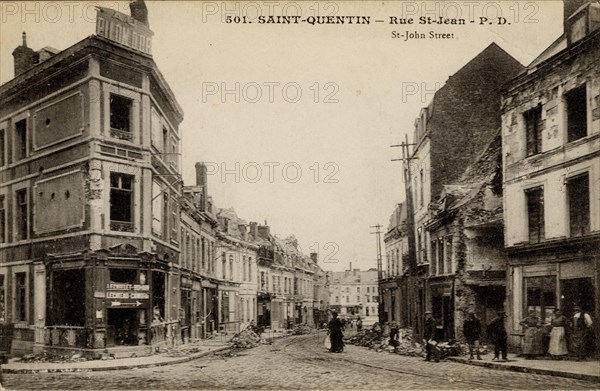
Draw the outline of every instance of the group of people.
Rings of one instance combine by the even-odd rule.
[[[582,360],[586,359],[593,349],[593,332],[592,328],[593,322],[591,315],[583,310],[578,306],[574,306],[574,316],[570,319],[565,316],[560,309],[555,309],[548,325],[542,323],[535,310],[531,310],[528,316],[519,323],[525,327],[523,346],[523,354],[527,358],[532,358],[549,353],[553,359],[559,359],[568,355],[569,351],[576,355],[578,360]],[[548,329],[550,326],[550,331],[548,336]]]
[[[332,318],[328,325],[328,332],[331,346],[329,351],[335,353],[339,353],[343,352],[344,346],[343,338],[344,336],[343,332],[345,329],[346,325],[350,325],[351,328],[353,324],[352,320],[340,319],[336,311],[332,311]],[[363,326],[362,320],[359,316],[356,320],[357,331],[361,331]]]
[[[535,310],[532,309],[527,317],[523,319],[520,323],[525,329],[523,340],[522,353],[526,358],[531,358],[548,353],[552,358],[557,359],[566,356],[570,351],[577,356],[577,360],[585,360],[593,348],[593,341],[592,318],[590,314],[583,311],[579,306],[574,306],[574,316],[569,320],[559,308],[554,310],[553,316],[548,325],[543,325]],[[488,325],[487,330],[488,337],[494,345],[494,360],[507,361],[508,336],[505,326],[505,315],[504,311],[499,311],[497,317]],[[477,359],[481,359],[479,349],[479,343],[481,331],[481,323],[471,311],[463,324],[463,332],[469,346],[471,360],[476,352]],[[551,326],[548,343],[544,344],[545,326]]]

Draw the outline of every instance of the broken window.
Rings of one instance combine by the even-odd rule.
[[[527,156],[531,156],[542,152],[542,132],[543,128],[542,115],[542,107],[540,105],[529,110],[524,113],[526,131],[527,149]]]
[[[567,188],[570,227],[570,232],[571,236],[582,236],[588,234],[590,231],[590,227],[589,178],[588,173],[568,179]]]
[[[441,237],[438,240],[438,274],[444,274],[445,272],[444,265],[445,267],[445,252],[444,239],[445,238]]]
[[[7,241],[6,236],[7,232],[6,221],[6,212],[5,197],[4,195],[0,195],[0,243],[4,243]]]
[[[0,129],[0,167],[5,165],[6,163],[6,155],[5,157],[6,151],[6,144],[5,131],[4,129]]]
[[[133,190],[134,176],[128,175],[114,172],[110,174],[110,230],[120,231],[133,232],[134,228],[133,217]]]
[[[15,273],[15,320],[19,322],[27,321],[27,289],[26,278],[27,274],[24,272]]]
[[[110,94],[110,120],[111,136],[119,139],[131,141],[132,140],[131,127],[131,114],[133,103],[131,99],[115,94]]]
[[[27,157],[27,119],[23,119],[15,123],[15,131],[14,148],[13,155],[15,161],[23,159]]]
[[[16,197],[16,240],[26,240],[28,237],[29,226],[28,222],[28,210],[27,193],[27,189],[22,189],[15,192]]]
[[[161,187],[159,183],[153,180],[152,197],[152,230],[153,234],[159,237],[162,237],[163,231],[163,196]]]
[[[567,124],[568,142],[574,141],[584,137],[587,135],[587,116],[586,93],[586,84],[572,90],[565,94]]]
[[[452,236],[447,236],[446,239],[446,272],[449,274],[453,273],[452,272]]]
[[[529,243],[540,243],[544,238],[545,233],[544,226],[544,207],[543,188],[541,187],[526,190],[528,223],[529,229]]]

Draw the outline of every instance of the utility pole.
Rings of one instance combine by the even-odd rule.
[[[406,210],[407,214],[406,218],[407,226],[409,273],[407,295],[407,300],[409,313],[408,317],[411,321],[414,331],[417,332],[418,319],[416,285],[417,264],[414,212],[412,193],[412,171],[410,165],[411,160],[416,159],[416,157],[411,157],[410,147],[417,144],[408,144],[408,135],[405,135],[405,141],[398,145],[392,145],[391,147],[402,147],[402,159],[392,159],[392,161],[403,161],[403,177],[405,185]]]
[[[381,281],[383,278],[383,270],[381,248],[381,240],[380,238],[382,225],[378,224],[374,226],[370,226],[370,228],[374,228],[375,232],[370,233],[376,235],[377,245],[377,259],[378,281],[378,314],[379,324],[382,325],[384,321],[383,317],[384,311],[383,299]]]

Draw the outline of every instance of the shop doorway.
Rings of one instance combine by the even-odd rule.
[[[576,278],[572,279],[560,279],[561,295],[561,305],[564,314],[569,317],[574,314],[574,306],[578,305],[585,311],[592,314],[595,312],[594,287],[592,278]]]
[[[116,309],[112,308],[107,310],[107,346],[130,345],[138,345],[138,324],[137,309]]]

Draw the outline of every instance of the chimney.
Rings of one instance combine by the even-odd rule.
[[[352,271],[353,270],[352,267],[352,262],[350,262],[349,265],[349,270]]]
[[[268,240],[268,238],[270,234],[270,228],[268,225],[264,225],[262,226],[258,226],[258,236],[262,238],[263,239]]]
[[[252,238],[257,239],[258,237],[258,232],[257,225],[259,225],[255,222],[250,222],[249,224],[250,230],[250,234],[254,237]]]
[[[589,0],[563,0],[563,26],[566,26],[566,22],[569,17],[579,8],[583,5],[589,2]]]
[[[247,226],[244,224],[240,224],[239,223],[238,228],[241,234],[241,236],[243,240],[247,240]]]
[[[207,168],[205,164],[201,162],[197,162],[195,165],[196,173],[196,186],[202,188],[202,193],[200,203],[200,207],[201,211],[207,211],[207,200],[208,196],[207,181]]]
[[[35,61],[36,53],[33,49],[27,47],[27,39],[26,34],[24,31],[22,34],[22,45],[17,47],[12,53],[14,60],[14,76],[16,77],[31,68],[35,65]]]
[[[129,4],[131,17],[145,25],[149,28],[148,15],[148,11],[146,6],[144,0],[134,0]]]
[[[316,264],[318,263],[318,253],[314,252],[311,252],[310,255],[311,260]]]

